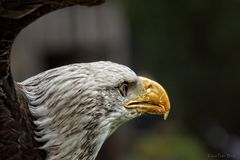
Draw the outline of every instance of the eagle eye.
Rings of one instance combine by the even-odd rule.
[[[126,97],[127,96],[128,88],[128,82],[123,82],[123,84],[122,82],[118,88],[119,92],[121,95],[121,96]]]

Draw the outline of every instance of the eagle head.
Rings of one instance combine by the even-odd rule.
[[[167,94],[161,85],[147,78],[137,76],[132,70],[125,66],[110,62],[102,62],[85,63],[68,65],[46,71],[28,79],[20,83],[29,101],[29,108],[32,115],[35,119],[34,123],[36,126],[35,130],[36,140],[40,142],[44,142],[41,148],[47,151],[47,159],[53,160],[58,159],[71,160],[75,159],[88,160],[94,160],[103,143],[120,125],[129,120],[139,116],[145,113],[160,115],[164,115],[164,119],[166,119],[170,110],[170,104]]]

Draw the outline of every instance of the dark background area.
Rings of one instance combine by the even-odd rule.
[[[164,86],[168,93],[171,101],[171,111],[167,121],[163,121],[163,117],[156,117],[147,115],[132,121],[122,127],[107,140],[98,158],[100,160],[202,160],[213,159],[240,160],[240,107],[239,103],[240,73],[240,1],[234,0],[223,1],[205,0],[184,1],[170,0],[154,0],[150,1],[126,0],[121,1],[113,0],[100,6],[91,8],[83,7],[73,7],[54,12],[41,18],[24,30],[18,37],[14,46],[12,55],[14,75],[20,81],[44,70],[65,64],[87,62],[102,60],[109,60],[127,65],[133,69],[137,74],[152,78]]]

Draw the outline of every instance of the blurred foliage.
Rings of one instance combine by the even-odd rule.
[[[240,26],[240,1],[234,0],[230,0],[226,1],[222,0],[186,0],[182,1],[174,0],[151,0],[153,1],[124,0],[123,5],[126,10],[132,35],[132,49],[133,53],[132,60],[137,71],[142,72],[151,71],[150,75],[155,75],[157,80],[165,87],[169,94],[172,106],[169,120],[181,122],[194,135],[200,138],[203,143],[207,146],[210,152],[228,152],[232,143],[221,136],[218,138],[211,133],[212,128],[222,128],[224,137],[229,137],[240,134],[239,126],[240,116],[239,98],[240,82]],[[183,144],[188,137],[178,137],[179,139],[184,138],[175,143],[182,141]],[[233,150],[240,150],[238,147]],[[195,147],[188,147],[190,149]],[[170,143],[174,143],[175,140]]]
[[[134,142],[133,151],[130,151],[131,154],[125,159],[127,160],[161,160],[159,159],[168,160],[202,160],[206,159],[207,154],[205,150],[204,151],[204,146],[195,138],[190,135],[175,134],[173,135],[163,135],[154,134],[150,135],[146,136],[148,137],[141,136],[143,137],[138,137],[138,140],[135,144]]]

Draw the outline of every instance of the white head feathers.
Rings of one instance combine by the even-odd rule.
[[[134,72],[125,66],[110,62],[96,62],[92,63],[73,64],[49,70],[30,78],[20,83],[29,101],[29,107],[32,114],[36,119],[34,123],[36,126],[36,137],[37,141],[46,143],[41,147],[49,153],[47,159],[52,160],[59,159],[70,160],[78,159],[85,160],[94,160],[101,146],[105,140],[119,125],[128,120],[137,116],[137,113],[131,113],[122,107],[129,97],[122,97],[116,89],[119,85],[125,81],[136,84],[138,83],[138,78]]]

